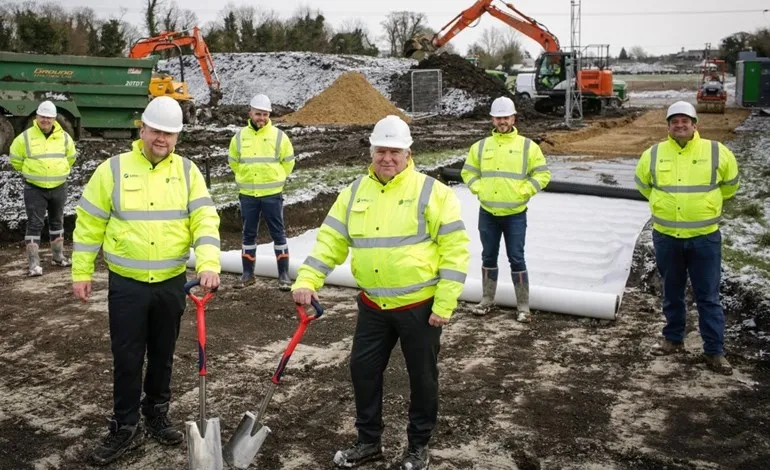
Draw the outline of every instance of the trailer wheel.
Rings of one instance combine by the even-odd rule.
[[[15,137],[14,129],[12,125],[9,120],[5,117],[0,115],[0,155],[7,155],[12,142]]]

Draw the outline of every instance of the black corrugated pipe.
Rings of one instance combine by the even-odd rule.
[[[616,187],[600,185],[592,185],[580,183],[568,182],[552,181],[546,187],[544,191],[548,192],[590,195],[602,197],[646,201],[648,200],[636,189]],[[462,182],[460,175],[460,169],[452,168],[441,168],[441,178],[446,181],[455,181]]]

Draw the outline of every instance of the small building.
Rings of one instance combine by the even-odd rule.
[[[740,60],[736,62],[736,104],[745,107],[770,107],[770,58],[756,58],[751,60]]]

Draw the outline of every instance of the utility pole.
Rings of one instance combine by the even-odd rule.
[[[565,123],[568,128],[580,127],[583,121],[582,102],[582,95],[577,75],[581,69],[581,0],[571,0],[571,19],[570,50],[569,54],[565,59],[565,66],[567,71],[566,82],[565,111]]]

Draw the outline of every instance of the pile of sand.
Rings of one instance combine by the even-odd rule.
[[[346,125],[371,125],[388,115],[396,115],[408,122],[410,118],[405,115],[369,83],[362,73],[349,72],[343,74],[326,89],[318,95],[312,98],[299,110],[280,119],[281,121],[292,124],[311,125],[327,125],[331,124]]]

